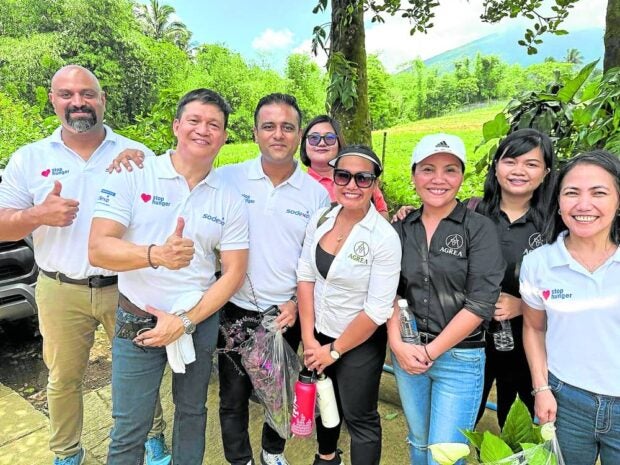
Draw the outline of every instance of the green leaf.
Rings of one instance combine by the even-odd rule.
[[[392,420],[398,417],[398,412],[393,412],[385,415],[384,418],[387,420]]]
[[[570,102],[593,71],[599,60],[598,59],[595,61],[590,63],[582,68],[579,72],[576,77],[567,82],[558,93],[558,98],[561,102],[566,103]]]
[[[482,432],[480,432],[469,430],[460,431],[462,432],[462,433],[470,442],[476,449],[480,450],[484,436]]]
[[[520,443],[529,442],[534,442],[532,419],[526,405],[517,397],[511,407],[505,422],[504,427],[501,433],[501,438],[514,450],[520,450]]]
[[[510,127],[506,117],[503,113],[498,113],[493,120],[484,123],[483,128],[483,136],[486,142],[494,138],[500,138],[506,135]]]
[[[480,450],[480,458],[482,462],[495,462],[504,459],[513,455],[513,451],[502,439],[487,431],[483,432],[483,439]]]

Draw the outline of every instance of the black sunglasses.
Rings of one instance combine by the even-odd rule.
[[[345,186],[349,184],[351,178],[353,178],[357,187],[362,188],[370,188],[377,177],[375,174],[368,172],[359,172],[354,174],[347,170],[341,169],[334,169],[333,175],[333,179],[335,184],[341,186]]]
[[[311,146],[318,146],[322,139],[327,146],[331,146],[335,145],[338,139],[336,134],[330,132],[325,134],[326,135],[321,135],[317,133],[312,133],[307,135],[306,139]]]

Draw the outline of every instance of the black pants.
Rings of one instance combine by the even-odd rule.
[[[380,464],[382,432],[379,413],[377,409],[380,380],[386,353],[387,335],[386,327],[382,324],[367,341],[343,355],[338,361],[326,368],[325,374],[332,379],[341,420],[345,420],[351,439],[351,465],[376,465]],[[324,428],[319,417],[316,422],[319,453],[325,455],[335,452],[340,434],[340,425],[332,428]],[[316,339],[324,345],[335,339],[315,332]]]
[[[520,398],[526,405],[532,416],[534,415],[534,399],[531,395],[532,385],[531,376],[523,347],[522,334],[522,319],[518,317],[511,321],[513,329],[514,347],[513,351],[501,352],[496,350],[493,341],[493,335],[487,332],[486,351],[485,378],[481,404],[476,422],[480,420],[484,412],[487,399],[494,381],[496,381],[497,403],[497,416],[499,425],[502,429],[511,406],[518,394]]]
[[[225,459],[232,465],[246,465],[253,457],[248,431],[249,417],[248,405],[253,388],[249,378],[241,364],[240,355],[234,352],[218,354],[220,392],[219,390],[220,402],[219,413]],[[222,308],[220,316],[222,327],[243,320],[246,327],[253,328],[259,324],[259,317],[257,312],[245,310],[229,302]],[[262,432],[262,448],[269,453],[283,453],[285,446],[285,441],[265,421]],[[284,337],[296,353],[301,338],[298,319],[294,327],[288,329]],[[218,348],[226,347],[227,340],[221,330],[218,340]],[[239,336],[235,344],[241,341],[243,337]]]

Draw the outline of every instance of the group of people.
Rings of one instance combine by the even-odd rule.
[[[276,322],[294,351],[303,344],[303,365],[332,378],[339,413],[350,434],[352,465],[380,464],[382,433],[377,407],[382,369],[388,346],[409,431],[407,437],[412,465],[433,464],[429,444],[466,441],[461,431],[475,428],[492,384],[496,382],[500,426],[517,394],[542,423],[553,421],[567,465],[620,464],[620,361],[615,350],[620,332],[620,294],[613,275],[620,270],[620,160],[610,152],[598,151],[577,155],[557,171],[550,138],[534,129],[516,130],[500,143],[487,173],[483,197],[460,201],[456,197],[464,178],[466,155],[463,142],[457,136],[439,133],[426,136],[415,146],[409,167],[421,207],[402,207],[390,223],[379,183],[383,163],[368,146],[346,144],[339,123],[327,115],[317,116],[302,130],[302,114],[293,96],[270,93],[258,102],[254,116],[254,134],[260,156],[242,163],[213,169],[214,159],[225,142],[230,107],[220,95],[207,89],[196,89],[181,97],[173,123],[177,147],[155,158],[145,146],[120,136],[103,124],[105,94],[91,71],[73,64],[60,69],[51,80],[50,100],[62,124],[51,136],[22,148],[12,156],[0,185],[0,240],[16,240],[32,233],[40,273],[36,290],[45,361],[49,369],[50,446],[56,465],[80,465],[86,456],[82,444],[82,382],[96,328],[101,323],[112,341],[112,428],[107,465],[201,465],[205,451],[206,397],[215,352],[219,368],[219,416],[225,459],[233,465],[255,464],[248,432],[251,384],[237,350],[268,313],[277,313]],[[328,428],[316,420],[318,449],[312,465],[344,464],[338,444],[342,424]],[[171,453],[166,446],[159,389],[166,364],[171,365],[175,409]],[[263,423],[260,465],[286,465],[285,440],[267,422]],[[491,322],[511,321],[515,349],[505,352],[494,349]],[[419,342],[402,338],[398,299],[407,299],[407,318],[416,322]],[[298,147],[307,174],[295,160]]]

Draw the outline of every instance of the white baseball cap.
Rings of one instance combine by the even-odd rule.
[[[466,160],[466,150],[463,142],[461,138],[457,136],[443,133],[438,133],[424,136],[414,148],[411,160],[411,168],[415,164],[422,162],[425,158],[438,153],[447,153],[456,156],[465,166]]]

